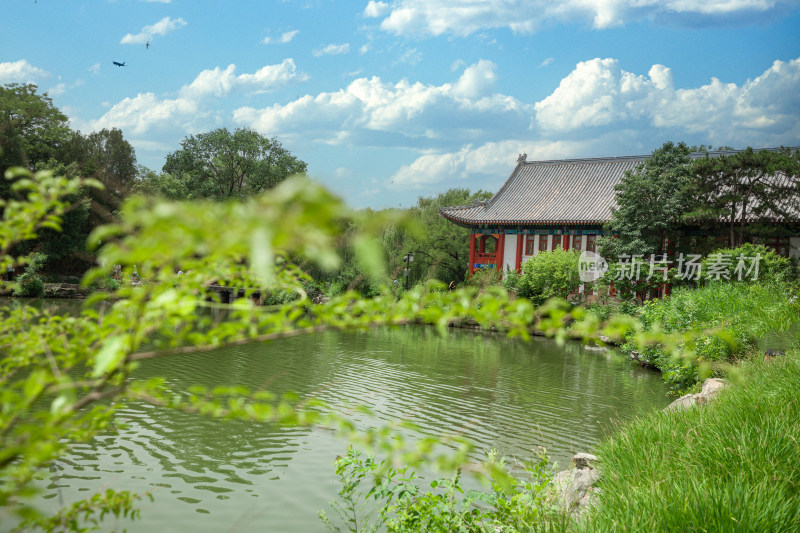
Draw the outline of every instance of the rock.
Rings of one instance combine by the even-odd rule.
[[[579,469],[593,469],[594,467],[592,463],[596,462],[598,460],[596,456],[588,453],[579,453],[573,456],[572,461],[574,468]]]
[[[686,394],[669,404],[664,410],[665,411],[676,409],[684,409],[696,405],[699,394]]]
[[[709,401],[716,396],[717,396],[722,389],[728,386],[728,382],[726,380],[719,378],[708,378],[703,384],[701,392],[698,399],[698,403],[704,403]]]
[[[720,378],[708,378],[703,382],[701,393],[688,394],[681,397],[669,404],[664,410],[665,411],[676,409],[684,409],[696,405],[701,405],[707,403],[712,399],[717,396],[722,389],[728,386],[728,382]]]
[[[587,453],[579,453],[572,458],[573,468],[559,472],[554,477],[553,482],[558,500],[567,511],[579,513],[592,503],[593,494],[599,490],[593,486],[601,477],[600,472],[591,464],[597,461],[597,457]]]

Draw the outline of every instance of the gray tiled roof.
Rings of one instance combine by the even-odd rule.
[[[610,219],[615,196],[614,185],[618,183],[626,170],[631,170],[646,160],[648,156],[632,156],[627,157],[520,162],[500,190],[490,200],[470,206],[444,208],[440,211],[444,217],[454,222],[467,225],[486,224],[600,224]]]
[[[650,155],[601,158],[541,161],[520,161],[501,189],[490,199],[473,205],[441,208],[441,215],[459,225],[470,227],[485,225],[592,225],[602,224],[611,219],[611,209],[615,204],[614,186],[619,183],[627,170],[633,170],[647,159]],[[737,151],[720,151],[716,152],[690,154],[693,158],[729,155]]]

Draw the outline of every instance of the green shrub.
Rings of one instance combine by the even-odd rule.
[[[541,252],[527,261],[524,266],[523,272],[518,285],[518,292],[519,296],[531,299],[535,305],[540,305],[552,297],[567,298],[572,292],[576,291],[580,283],[578,264],[579,254],[574,250],[566,251],[559,248],[548,252]]]
[[[508,266],[502,280],[502,284],[508,292],[517,292],[519,284],[521,278],[521,274],[510,268]]]
[[[23,274],[19,276],[16,280],[17,285],[13,292],[13,296],[26,297],[44,297],[45,289],[44,283],[38,274],[47,258],[45,254],[35,252],[29,256],[27,265]]]
[[[798,281],[798,267],[796,259],[784,257],[778,254],[774,250],[763,245],[755,245],[748,242],[736,248],[725,248],[715,250],[702,260],[702,279],[707,280],[727,280],[741,282],[771,283],[775,282],[796,285]],[[751,264],[750,258],[759,257],[757,278],[753,280],[753,275],[747,276],[746,273]],[[720,274],[711,275],[710,267],[716,263]],[[738,266],[741,271],[736,271]]]
[[[787,298],[787,286],[781,283],[728,283],[714,282],[697,289],[683,287],[674,290],[669,298],[652,300],[642,305],[638,310],[637,316],[647,331],[682,332],[696,332],[681,348],[683,354],[695,357],[677,359],[658,345],[639,350],[640,358],[647,360],[662,371],[664,380],[672,386],[673,393],[680,394],[691,388],[700,377],[699,365],[734,362],[759,346],[759,339],[773,332],[785,332],[791,328],[798,305]],[[622,347],[628,351],[636,348],[632,335],[630,341]],[[783,349],[787,346],[771,347]]]
[[[467,281],[467,285],[482,289],[494,285],[499,285],[501,282],[501,276],[499,271],[494,268],[486,268],[484,269],[477,269]]]
[[[467,490],[462,484],[460,472],[452,477],[430,481],[431,491],[420,488],[420,478],[406,467],[398,470],[390,467],[387,461],[379,462],[349,447],[346,455],[336,459],[336,472],[340,479],[341,487],[338,500],[330,502],[348,531],[387,531],[391,533],[442,532],[461,531],[465,532],[504,531],[565,530],[566,518],[554,496],[551,468],[543,451],[533,460],[518,465],[526,475],[512,478],[509,466],[492,451],[484,464],[491,484],[491,491]],[[330,530],[337,531],[343,530],[321,511],[319,516]]]

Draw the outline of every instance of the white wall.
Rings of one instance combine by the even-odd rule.
[[[504,274],[508,269],[515,270],[516,268],[516,258],[517,242],[519,238],[524,238],[524,235],[518,235],[506,234],[505,239],[503,259],[503,266],[502,270]]]

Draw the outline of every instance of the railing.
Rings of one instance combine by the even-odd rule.
[[[476,252],[475,255],[476,262],[483,263],[492,262],[492,263],[496,262],[496,253],[484,253]]]

